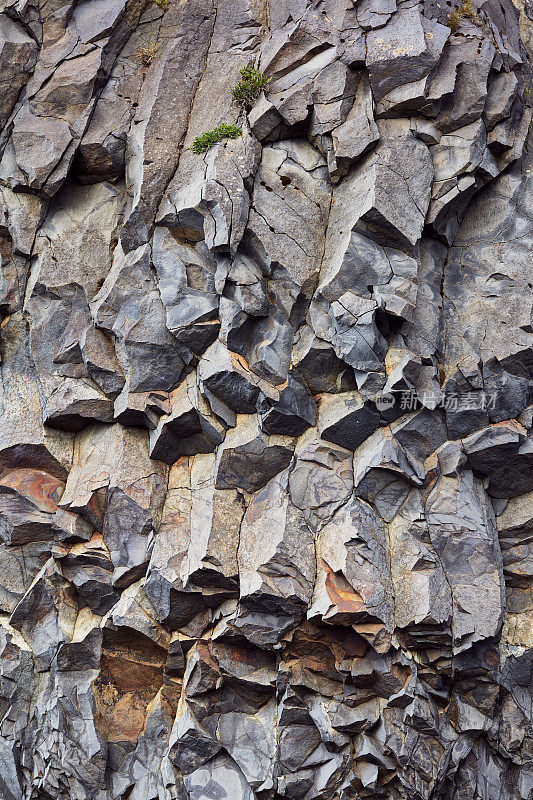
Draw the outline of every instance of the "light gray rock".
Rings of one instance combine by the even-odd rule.
[[[0,5],[0,739],[0,798],[14,800],[532,800],[533,465],[530,97],[533,11],[530,0],[515,8],[510,0],[456,4],[384,0],[150,0],[5,0]],[[230,93],[245,68],[259,69],[268,77],[261,91],[239,104]],[[196,154],[195,137],[225,123],[242,129]]]
[[[0,39],[2,46],[0,57],[2,68],[2,82],[1,86],[2,106],[2,113],[0,119],[0,127],[4,128],[23,88],[24,87],[37,60],[38,46],[34,39],[6,13],[2,13],[0,19]]]
[[[445,27],[424,17],[418,5],[410,8],[400,8],[384,26],[370,32],[367,36],[367,52],[365,60],[369,70],[370,80],[374,96],[378,100],[396,87],[413,82],[427,75],[437,64],[447,38],[448,32]]]
[[[441,561],[452,595],[452,633],[454,650],[460,651],[471,642],[496,636],[502,622],[503,584],[501,553],[497,541],[496,525],[491,507],[480,503],[481,486],[477,480],[467,473],[456,478],[442,477],[432,489],[426,501],[426,510],[430,540]],[[454,528],[455,532],[452,538],[448,536],[454,517],[461,515],[461,524]]]
[[[315,555],[312,535],[305,523],[301,512],[291,504],[287,494],[288,474],[287,469],[273,479],[255,495],[244,516],[239,543],[238,557],[240,582],[240,609],[234,625],[253,644],[271,647],[279,642],[283,635],[301,620],[311,597],[315,572]],[[257,614],[257,604],[264,609],[264,614]]]
[[[412,254],[415,246],[420,237],[429,203],[429,194],[433,176],[433,170],[427,149],[423,143],[414,138],[403,121],[381,122],[381,139],[375,153],[368,157],[346,177],[334,194],[327,235],[325,263],[335,262],[344,251],[351,231],[355,230],[382,245],[397,246]],[[395,205],[391,200],[399,192],[403,198],[401,204]]]
[[[210,763],[197,769],[184,779],[190,800],[202,800],[206,799],[205,789],[206,783],[212,786],[222,800],[229,800],[234,797],[238,800],[254,800],[254,793],[236,764],[227,756],[222,755],[214,758]]]
[[[73,634],[77,611],[76,593],[73,587],[63,576],[51,558],[38,574],[14,610],[10,618],[10,625],[21,632],[25,640],[30,644],[36,660],[37,669],[44,671],[49,668],[57,648],[62,642],[69,641]],[[33,607],[35,614],[30,613]]]
[[[38,232],[35,249],[37,256],[29,277],[28,290],[41,283],[47,286],[59,286],[74,282],[85,288],[88,298],[92,300],[110,270],[113,252],[124,207],[124,196],[120,189],[107,183],[102,183],[87,187],[78,186],[74,183],[68,183],[55,199],[43,225]],[[61,263],[69,263],[68,275],[61,268]]]
[[[316,278],[323,250],[323,239],[330,199],[330,190],[327,184],[325,165],[319,154],[307,143],[300,140],[288,140],[263,149],[261,166],[257,173],[252,196],[252,207],[247,228],[247,236],[259,243],[256,247],[264,261],[263,268],[269,269],[273,262],[278,262],[287,271],[289,279],[296,284],[302,294],[308,298]],[[298,237],[293,236],[298,230]]]
[[[92,307],[98,326],[115,340],[115,351],[126,380],[123,391],[131,392],[160,391],[170,391],[178,386],[184,366],[193,358],[191,352],[178,341],[166,327],[166,314],[151,270],[150,248],[146,245],[125,255],[119,245],[115,251],[113,264],[100,290],[93,300]]]
[[[311,618],[320,618],[327,622],[353,625],[357,628],[357,623],[375,623],[389,631],[393,628],[394,610],[390,572],[390,566],[385,527],[373,510],[359,499],[352,499],[338,510],[332,520],[321,529],[317,542],[317,576],[313,599],[309,612]]]

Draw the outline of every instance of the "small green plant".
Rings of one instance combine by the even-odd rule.
[[[462,19],[468,19],[481,29],[483,23],[481,18],[472,4],[472,0],[463,0],[460,6],[458,6],[450,14],[447,19],[447,24],[453,33],[455,33],[459,27]]]
[[[134,54],[137,59],[144,67],[148,67],[153,61],[160,46],[154,41],[150,41],[145,44],[140,46]]]
[[[242,128],[235,124],[230,124],[224,123],[210,130],[196,136],[193,142],[191,149],[195,154],[201,154],[205,152],[212,146],[218,142],[226,138],[234,139],[242,135]]]
[[[447,25],[451,30],[452,34],[456,32],[459,26],[462,17],[459,12],[459,9],[455,9],[447,18]]]
[[[154,0],[154,3],[160,8],[164,10],[166,10],[167,9],[169,4],[169,0]]]
[[[251,67],[243,67],[240,71],[241,77],[240,81],[231,88],[231,93],[234,101],[245,104],[250,103],[257,98],[261,91],[267,88],[272,79],[268,77],[261,72]]]

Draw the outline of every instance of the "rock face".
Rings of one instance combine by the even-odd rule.
[[[533,139],[528,143],[532,80],[527,54],[533,40],[533,5],[487,0],[459,5],[413,0],[0,0],[0,800],[533,800]],[[244,66],[255,66],[270,77],[269,87],[245,107],[232,102],[230,90]],[[190,148],[196,135],[223,123],[237,123],[243,132],[197,156]]]

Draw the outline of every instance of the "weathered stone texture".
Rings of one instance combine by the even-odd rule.
[[[450,22],[451,3],[413,0],[0,0],[0,800],[532,800],[533,796],[533,142],[531,135],[533,4],[507,0],[465,1]],[[230,90],[243,66],[256,66],[271,78],[267,89],[245,107],[232,102]],[[243,134],[197,155],[190,149],[196,135],[223,122],[240,124]]]

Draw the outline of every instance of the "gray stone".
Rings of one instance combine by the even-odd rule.
[[[300,435],[310,426],[315,426],[317,415],[316,405],[308,393],[303,384],[289,375],[286,387],[280,390],[278,400],[274,402],[267,397],[260,397],[258,403],[258,410],[261,415],[261,426],[267,433],[294,436]]]
[[[0,11],[0,681],[0,797],[11,800],[532,800],[533,451],[530,99],[533,4],[496,0],[449,6],[432,0],[217,0],[83,0],[3,0]],[[230,93],[246,66],[266,73],[264,90],[238,104]],[[225,122],[243,131],[195,154],[195,137]]]
[[[322,438],[347,449],[353,451],[380,426],[380,417],[378,412],[365,404],[360,396],[350,393],[329,397],[323,397],[320,407],[318,426]]]
[[[370,80],[375,98],[379,100],[397,86],[417,80],[428,74],[437,64],[449,32],[441,25],[423,17],[419,7],[401,8],[385,26],[371,32],[367,37],[367,49],[366,62],[369,68]]]
[[[270,647],[278,643],[285,633],[301,620],[312,595],[312,583],[315,572],[315,557],[312,536],[305,523],[301,512],[292,505],[287,495],[288,474],[286,470],[273,479],[255,495],[244,516],[239,545],[238,557],[240,581],[240,606],[238,616],[233,624],[253,644]],[[264,614],[256,613],[257,603],[264,609]]]
[[[335,514],[331,521],[322,528],[317,543],[318,569],[313,599],[309,615],[339,624],[351,624],[357,627],[357,623],[375,623],[390,630],[393,624],[394,614],[391,587],[390,568],[385,529],[382,522],[371,508],[356,498],[350,501]]]
[[[180,387],[171,396],[171,415],[161,417],[157,427],[150,434],[150,456],[171,465],[181,456],[214,451],[223,440],[226,427],[212,412],[196,385],[196,375],[192,372]]]

